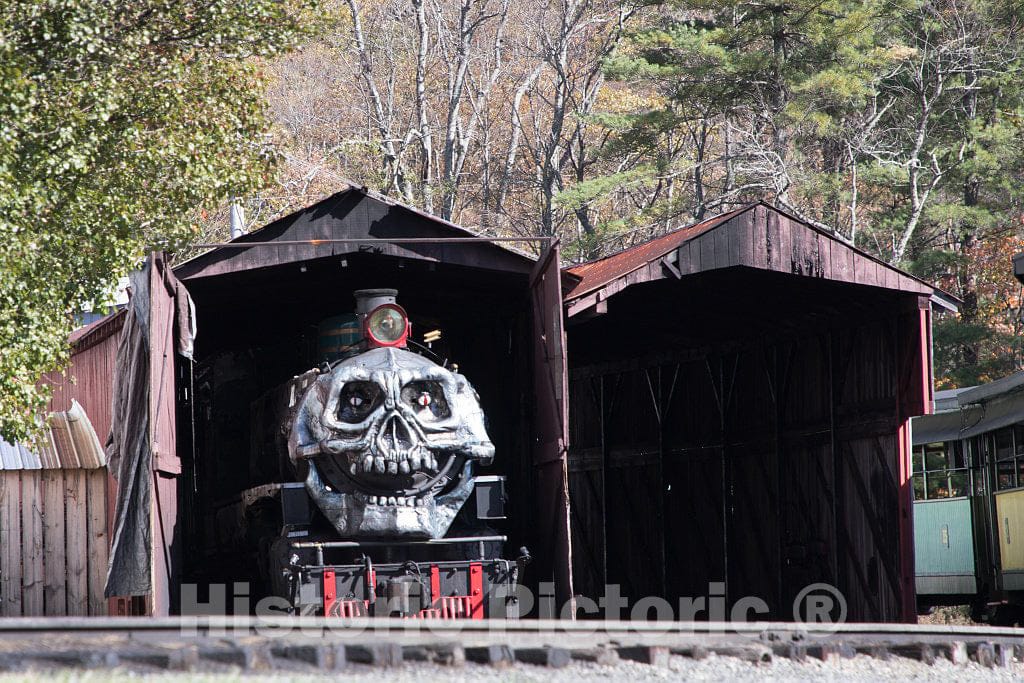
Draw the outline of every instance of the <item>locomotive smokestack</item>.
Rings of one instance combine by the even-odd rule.
[[[356,313],[360,316],[364,316],[376,308],[384,304],[395,304],[398,291],[394,289],[363,289],[354,291],[356,302]]]

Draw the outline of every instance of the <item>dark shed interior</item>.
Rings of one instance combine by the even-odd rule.
[[[648,596],[666,597],[678,619],[794,620],[794,603],[806,587],[822,582],[838,588],[847,604],[847,621],[891,621],[913,617],[912,553],[907,559],[909,494],[901,431],[910,413],[926,411],[922,371],[927,378],[927,296],[909,280],[888,288],[876,271],[872,286],[837,279],[828,260],[839,252],[806,227],[761,205],[720,224],[694,231],[654,247],[616,272],[613,262],[574,269],[584,280],[568,297],[572,317],[567,328],[570,372],[570,484],[576,592],[597,600],[609,584],[618,584],[631,603]],[[806,260],[777,256],[781,231],[796,253],[802,240],[814,240],[815,278],[791,271]],[[750,267],[728,245],[758,248],[757,222],[769,227],[761,248],[779,267]],[[769,613],[753,613],[744,597],[761,599]],[[720,247],[717,254],[693,246],[700,238]],[[583,291],[595,270],[601,274],[598,287]]]
[[[175,270],[195,300],[199,326],[194,365],[179,364],[179,451],[183,468],[178,500],[179,574],[169,584],[188,583],[205,584],[250,581],[254,600],[265,590],[257,538],[277,523],[275,510],[241,506],[244,491],[272,482],[295,480],[278,454],[281,431],[272,409],[274,391],[290,378],[319,365],[317,324],[328,317],[354,312],[354,290],[368,288],[397,288],[399,303],[409,312],[413,336],[419,343],[427,330],[441,330],[441,339],[429,345],[438,362],[452,361],[477,389],[497,453],[494,465],[478,473],[508,476],[508,520],[492,522],[489,531],[509,535],[505,555],[541,544],[532,494],[535,484],[529,438],[532,422],[531,328],[529,276],[533,261],[491,244],[431,244],[367,246],[332,243],[305,247],[255,247],[244,250],[222,250],[181,265]],[[350,190],[241,239],[255,241],[377,237],[458,237],[436,221]]]

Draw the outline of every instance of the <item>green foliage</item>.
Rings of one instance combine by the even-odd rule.
[[[964,301],[960,315],[943,317],[936,326],[936,373],[942,382],[979,381],[1021,368],[1016,288],[1009,266],[1012,239],[1023,235],[1024,195],[1024,4],[1002,0],[788,0],[781,2],[667,0],[651,23],[636,34],[608,65],[606,74],[647,95],[650,108],[615,113],[609,158],[636,157],[635,165],[657,168],[657,179],[674,178],[673,193],[656,194],[664,185],[647,182],[654,199],[629,219],[607,225],[629,230],[641,217],[653,221],[673,217],[667,206],[687,205],[723,209],[760,198],[826,224],[854,243],[943,287]],[[587,188],[612,192],[619,189],[593,180]]]
[[[656,172],[652,167],[643,166],[618,173],[601,176],[592,179],[579,182],[561,192],[557,197],[557,201],[560,206],[573,209],[581,207],[605,195],[612,189],[617,189],[646,180],[653,176]]]
[[[274,158],[266,144],[260,61],[290,47],[311,23],[311,3],[268,0],[9,0],[0,7],[0,433],[9,440],[29,436],[49,395],[41,375],[62,366],[68,358],[67,338],[76,312],[103,301],[112,283],[151,249],[182,245],[195,232],[194,210],[264,184]]]
[[[995,328],[985,321],[965,322],[954,316],[946,316],[937,320],[933,327],[933,342],[935,354],[934,370],[939,388],[967,387],[989,382],[1009,375],[1017,370],[1015,354],[1007,351],[1020,347],[1017,335],[1002,329]],[[976,363],[966,364],[961,361],[961,350],[966,347],[977,349],[979,357]]]

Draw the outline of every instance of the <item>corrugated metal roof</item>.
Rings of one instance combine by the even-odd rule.
[[[597,289],[622,276],[644,266],[648,263],[673,251],[687,241],[756,206],[752,204],[738,209],[674,231],[662,236],[624,250],[611,256],[568,268],[569,273],[581,279],[566,295],[566,299],[576,298]]]
[[[51,413],[48,419],[49,428],[42,433],[32,449],[21,443],[11,444],[0,439],[0,469],[8,470],[61,469],[95,469],[106,465],[106,456],[90,420],[81,405],[73,400],[70,410]]]
[[[41,465],[38,457],[31,451],[21,444],[12,444],[0,439],[0,467],[5,470],[36,469],[40,469]]]

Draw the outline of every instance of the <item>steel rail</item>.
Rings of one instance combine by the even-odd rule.
[[[197,615],[165,617],[0,617],[0,636],[13,633],[44,632],[134,631],[147,632],[195,630],[320,629],[334,633],[349,631],[387,631],[395,634],[429,632],[574,634],[699,635],[703,634],[748,636],[768,632],[820,637],[836,635],[883,636],[961,636],[969,638],[1017,638],[1024,646],[1024,628],[1010,627],[883,623],[807,624],[792,622],[723,622],[530,619],[506,620],[502,619],[425,621],[386,617],[365,617],[345,619],[308,616],[230,616]]]
[[[620,658],[666,667],[672,654],[698,659],[713,653],[764,665],[776,657],[794,660],[848,658],[861,654],[885,659],[895,655],[931,664],[941,659],[957,664],[972,662],[993,668],[1024,662],[1024,630],[1004,627],[889,624],[841,624],[835,626],[771,622],[642,622],[542,620],[408,620],[387,618],[260,617],[188,616],[159,618],[133,617],[0,618],[0,670],[99,668],[200,672],[247,671],[307,671],[342,670],[354,663],[385,666],[426,662],[457,665],[467,661],[497,665],[523,662],[561,668],[575,659],[614,665]]]

